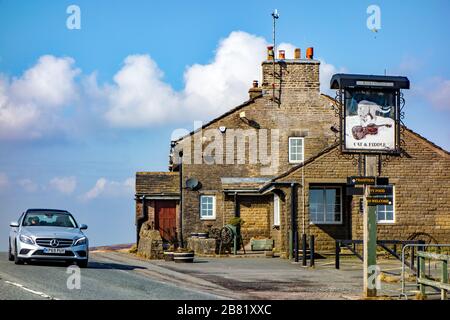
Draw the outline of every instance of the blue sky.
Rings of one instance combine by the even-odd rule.
[[[7,224],[28,207],[47,207],[64,208],[73,212],[79,221],[90,226],[89,234],[94,245],[130,242],[134,241],[134,208],[132,179],[136,171],[166,170],[170,137],[174,128],[192,129],[192,120],[207,120],[244,100],[253,79],[259,77],[259,64],[264,54],[264,45],[271,41],[271,12],[276,7],[280,13],[277,37],[287,47],[315,47],[315,56],[322,60],[324,80],[332,72],[345,71],[351,73],[402,75],[411,79],[411,89],[406,93],[406,125],[446,149],[450,150],[450,44],[450,22],[447,16],[450,6],[449,1],[313,1],[170,1],[34,1],[0,0],[0,238],[0,249],[6,249]],[[367,6],[377,4],[381,10],[381,30],[376,33],[366,28]],[[69,30],[66,26],[66,8],[73,3],[81,8],[81,30]],[[46,87],[39,86],[46,81],[50,84]]]

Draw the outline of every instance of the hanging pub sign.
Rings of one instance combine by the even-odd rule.
[[[400,149],[400,106],[402,101],[400,89],[409,89],[409,80],[405,77],[380,76],[337,74],[331,78],[331,89],[338,89],[338,96],[340,108],[340,124],[341,146],[342,152],[351,153],[399,153]]]

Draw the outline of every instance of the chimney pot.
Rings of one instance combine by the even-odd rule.
[[[253,88],[258,88],[258,84],[259,86],[258,81],[258,80],[253,80]]]
[[[285,50],[279,50],[279,58],[280,60],[284,60],[285,58]]]
[[[301,59],[301,52],[300,48],[296,48],[294,52],[294,59]]]
[[[313,47],[309,47],[308,49],[307,47],[306,54],[306,58],[309,59],[313,59],[314,55],[314,51]]]
[[[267,60],[274,60],[274,47],[272,46],[268,46],[267,49]]]

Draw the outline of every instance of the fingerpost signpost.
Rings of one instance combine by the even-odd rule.
[[[367,297],[376,297],[379,272],[376,259],[377,243],[377,207],[383,205],[393,205],[393,186],[389,184],[388,177],[381,178],[381,156],[390,157],[397,157],[401,155],[401,125],[402,109],[404,105],[401,89],[409,89],[409,80],[405,77],[341,74],[335,74],[331,80],[330,87],[337,90],[336,99],[337,106],[333,106],[339,119],[339,138],[342,155],[357,160],[359,176],[347,177],[347,195],[363,196],[363,275],[364,283],[363,294]]]

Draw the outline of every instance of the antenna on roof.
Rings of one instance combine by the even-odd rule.
[[[273,20],[273,37],[274,55],[275,55],[277,51],[276,50],[276,20],[279,19],[279,14],[277,9],[276,8],[272,14],[271,13]]]
[[[272,99],[275,103],[276,102],[275,91],[275,80],[276,74],[275,61],[277,52],[276,47],[276,20],[279,19],[279,14],[277,9],[275,9],[271,15],[272,15],[273,21],[273,57],[272,61],[273,65],[273,74],[272,93]]]

